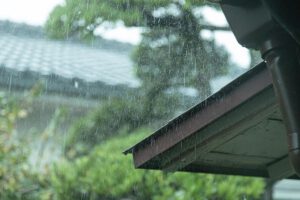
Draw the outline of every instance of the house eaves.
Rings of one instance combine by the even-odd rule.
[[[183,114],[172,120],[163,127],[147,138],[137,144],[125,152],[133,154],[134,163],[136,168],[167,170],[165,171],[181,171],[239,175],[266,177],[275,179],[286,178],[295,178],[294,172],[290,166],[287,156],[287,146],[285,130],[274,94],[272,84],[271,78],[267,69],[265,63],[261,63],[233,81],[204,101],[193,107]]]
[[[0,66],[0,89],[4,91],[11,92],[20,92],[30,90],[34,87],[38,85],[40,86],[44,95],[56,95],[72,97],[80,97],[90,99],[96,99],[107,98],[108,96],[119,97],[126,95],[129,92],[133,92],[134,89],[124,84],[122,85],[109,85],[104,83],[100,81],[93,82],[89,82],[82,79],[76,78],[68,78],[54,74],[45,75],[38,72],[30,71],[28,70],[24,71],[20,71]]]

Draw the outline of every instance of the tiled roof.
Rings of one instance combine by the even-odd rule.
[[[55,41],[39,37],[32,37],[8,34],[1,32],[0,35],[0,66],[22,72],[23,71],[30,71],[39,73],[42,75],[47,75],[54,74],[69,79],[77,78],[87,82],[101,82],[108,85],[115,85],[120,84],[134,87],[138,85],[138,81],[134,75],[133,68],[133,64],[130,59],[129,52],[92,47],[84,44],[60,41]]]

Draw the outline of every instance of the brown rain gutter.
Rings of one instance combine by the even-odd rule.
[[[271,77],[265,63],[261,63],[233,81],[229,84],[203,102],[197,105],[171,121],[166,125],[147,138],[137,144],[123,153],[133,153],[135,167],[140,168],[161,168],[160,163],[155,161],[158,156],[198,131],[224,115],[228,112],[255,96],[259,93],[272,86]]]

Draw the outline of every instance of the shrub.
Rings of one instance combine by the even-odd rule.
[[[28,101],[20,101],[14,98],[11,98],[7,95],[1,92],[0,97],[0,164],[0,200],[17,199],[32,199],[33,197],[29,197],[29,194],[37,189],[37,186],[34,182],[34,174],[30,172],[29,166],[27,161],[29,153],[28,145],[16,135],[16,128],[15,130],[16,120],[26,116],[28,105]],[[28,100],[28,96],[26,99]]]
[[[147,131],[143,130],[137,132],[129,135],[124,135],[113,138],[95,147],[88,155],[80,157],[71,161],[64,160],[53,167],[49,183],[49,187],[52,191],[51,197],[55,199],[98,199],[153,199],[157,200],[174,199],[182,200],[201,199],[229,200],[234,199],[259,199],[264,187],[263,181],[259,179],[231,176],[210,175],[182,173],[175,173],[169,174],[157,171],[143,170],[134,169],[130,156],[124,156],[121,152],[131,145],[140,140],[147,135]]]
[[[83,149],[86,151],[91,149],[95,145],[100,143],[105,139],[122,131],[124,132],[124,129],[131,130],[139,126],[142,122],[142,112],[141,107],[136,105],[135,103],[126,99],[114,98],[106,101],[98,108],[93,111],[86,116],[80,119],[71,127],[68,139],[67,140],[67,149],[75,148],[78,152]]]

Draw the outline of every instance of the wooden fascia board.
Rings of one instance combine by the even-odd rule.
[[[206,156],[206,154],[218,147],[227,141],[235,137],[240,133],[256,125],[276,110],[277,106],[272,88],[269,87],[261,93],[250,99],[242,105],[224,115],[207,126],[201,129],[190,137],[171,148],[168,155],[164,155],[162,160],[161,167],[163,170],[170,171],[178,171],[193,163],[193,162]],[[174,151],[171,153],[171,149]],[[261,172],[257,173],[261,175]]]

